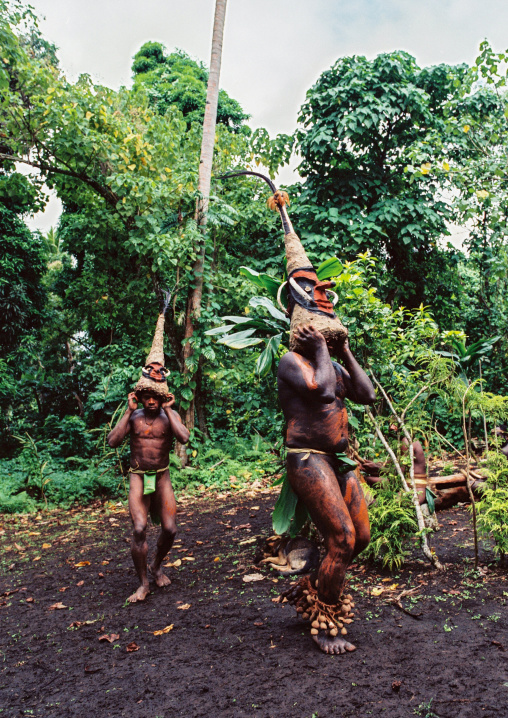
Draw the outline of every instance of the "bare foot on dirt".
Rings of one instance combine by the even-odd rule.
[[[153,576],[158,587],[163,587],[171,585],[171,580],[164,574],[161,568],[155,569],[153,563],[150,567],[150,571]]]
[[[148,586],[141,585],[134,594],[133,594],[127,599],[129,603],[134,603],[144,601],[148,595],[149,595],[150,591]]]
[[[340,636],[334,637],[329,636],[323,633],[318,633],[320,634],[312,636],[313,639],[322,651],[329,654],[342,654],[356,650],[356,646],[350,643]]]

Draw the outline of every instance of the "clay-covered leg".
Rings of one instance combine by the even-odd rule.
[[[147,573],[147,557],[148,547],[146,537],[149,498],[143,495],[143,476],[136,474],[130,474],[129,502],[129,509],[131,518],[133,525],[133,534],[131,546],[131,554],[140,584],[135,593],[128,597],[128,601],[132,603],[144,600],[150,592]]]
[[[341,595],[344,584],[346,570],[355,552],[356,540],[355,527],[342,494],[332,458],[320,455],[312,454],[304,461],[299,454],[289,454],[287,464],[289,481],[296,494],[304,501],[311,517],[324,539],[326,554],[318,570],[317,599],[324,605],[339,607],[342,602]],[[313,624],[313,638],[321,650],[327,653],[339,654],[355,650],[355,646],[347,641],[344,637],[346,629],[342,635],[331,635],[321,625],[318,629]]]
[[[332,457],[312,454],[304,461],[299,454],[289,454],[287,463],[288,477],[293,490],[304,502],[313,521],[323,537],[326,551],[326,555],[321,564],[318,573],[318,593],[320,600],[328,604],[335,604],[339,599],[343,587],[346,570],[353,556],[356,543],[356,534],[354,525],[347,506],[342,495],[335,471]]]
[[[161,519],[161,531],[157,543],[157,550],[153,561],[150,566],[150,570],[155,579],[157,586],[162,587],[170,585],[171,581],[162,571],[161,564],[167,554],[172,547],[176,534],[176,503],[168,470],[162,474],[158,476],[157,483],[156,492],[152,499],[155,504],[155,508]]]
[[[359,555],[368,545],[370,541],[370,526],[366,501],[357,477],[353,471],[337,475],[342,495],[355,529],[355,544],[352,559]]]

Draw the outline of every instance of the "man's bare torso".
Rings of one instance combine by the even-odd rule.
[[[336,362],[332,362],[336,376],[335,400],[330,403],[315,401],[302,396],[280,377],[278,381],[279,395],[287,425],[286,443],[288,447],[297,448],[311,448],[332,453],[343,452],[347,449],[348,439],[348,423],[347,414],[343,399],[346,393],[346,388],[343,380],[341,368]],[[308,380],[310,389],[314,374],[312,363],[308,359],[296,353],[292,353],[304,376]]]
[[[158,470],[167,466],[169,461],[169,454],[173,438],[169,420],[165,412],[161,410],[157,417],[145,415],[144,409],[135,410],[130,418],[131,428],[130,432],[131,442],[131,467],[148,471]]]

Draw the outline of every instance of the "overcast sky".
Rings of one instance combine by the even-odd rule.
[[[402,49],[414,55],[420,65],[466,62],[470,63],[475,59],[480,42],[486,37],[498,52],[508,48],[508,2],[504,0],[317,0],[229,0],[227,9],[220,85],[251,115],[251,127],[265,126],[272,135],[281,132],[291,133],[295,129],[297,113],[306,93],[322,72],[341,56],[359,54],[372,58],[379,53]],[[114,88],[131,83],[131,58],[145,41],[160,41],[170,50],[180,48],[208,65],[215,0],[30,0],[36,11],[42,17],[41,28],[47,38],[57,45],[61,65],[70,80],[87,72],[98,82]],[[44,230],[54,222],[48,213],[40,226]]]

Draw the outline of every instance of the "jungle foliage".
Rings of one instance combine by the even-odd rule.
[[[190,467],[173,469],[175,487],[203,491],[246,483],[266,473],[281,476],[283,463],[283,420],[277,403],[275,373],[278,360],[287,347],[288,322],[276,299],[284,273],[282,235],[278,216],[267,211],[259,181],[249,177],[213,181],[207,229],[202,310],[190,340],[194,350],[186,362],[182,344],[189,291],[195,280],[192,269],[201,237],[195,222],[199,154],[208,70],[182,51],[168,52],[160,43],[146,42],[133,57],[133,86],[111,91],[85,75],[70,83],[58,65],[56,48],[41,35],[32,11],[19,2],[0,0],[0,321],[3,341],[0,353],[0,454],[3,458],[0,510],[30,510],[38,501],[65,504],[122,491],[129,447],[111,452],[104,442],[109,427],[117,420],[149,348],[163,290],[173,294],[166,321],[167,355],[171,386],[182,410],[195,400],[196,420],[188,447]],[[336,310],[349,331],[353,353],[379,380],[399,408],[412,402],[405,421],[413,434],[437,452],[441,436],[460,449],[465,446],[457,381],[467,387],[472,433],[481,435],[486,408],[489,431],[505,415],[502,395],[508,393],[508,242],[506,57],[483,42],[475,65],[420,67],[407,52],[392,52],[370,60],[360,56],[341,58],[309,88],[294,135],[271,138],[263,128],[252,129],[241,106],[224,91],[220,92],[213,177],[238,168],[265,166],[272,175],[297,151],[301,181],[289,188],[292,220],[322,278],[332,278],[339,298]],[[375,503],[375,552],[389,565],[398,566],[414,526],[406,503],[393,487]],[[44,237],[28,230],[23,220],[45,205],[48,188],[61,198],[64,210],[57,226]],[[363,456],[374,459],[383,451],[362,407],[349,405],[350,422]],[[501,521],[493,495],[477,506],[480,530],[496,532]],[[389,412],[381,398],[374,410],[380,423],[388,432]],[[384,538],[395,521],[401,546],[391,551]],[[461,226],[466,237],[461,247],[449,243],[451,226]],[[300,524],[307,516],[293,500],[293,515]]]

